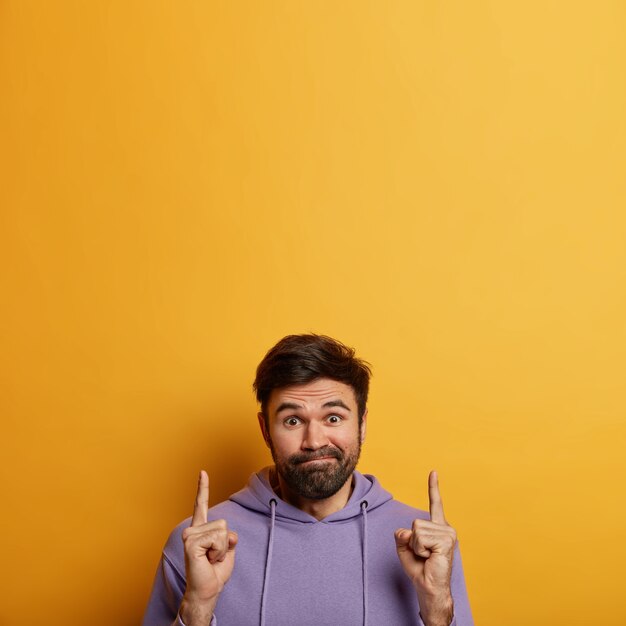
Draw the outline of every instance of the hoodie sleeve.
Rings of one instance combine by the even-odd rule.
[[[185,580],[164,552],[155,576],[152,589],[142,624],[144,626],[180,626],[181,622],[178,616],[178,609],[185,590]]]
[[[178,611],[185,589],[186,584],[183,576],[164,552],[157,570],[148,604],[143,619],[142,626],[186,626],[180,617]],[[217,626],[217,620],[214,614],[209,626]]]
[[[463,569],[461,556],[458,541],[455,550],[451,578],[451,589],[454,605],[454,617],[450,626],[474,626],[474,623],[470,607]]]
[[[456,618],[454,617],[453,617],[451,622],[450,622],[449,626],[457,626]],[[420,614],[418,622],[418,626],[425,626]]]

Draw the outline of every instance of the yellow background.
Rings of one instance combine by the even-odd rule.
[[[0,1],[0,175],[2,500],[0,625],[130,625],[139,623],[162,545],[173,525],[190,514],[198,469],[205,467],[212,477],[212,502],[223,499],[270,459],[257,431],[251,383],[259,358],[284,333],[312,331],[332,334],[354,347],[374,365],[368,438],[359,468],[375,474],[400,499],[425,508],[427,470],[438,468],[448,515],[459,531],[474,616],[481,626],[626,624],[623,590],[626,375],[626,11],[623,1],[273,2],[22,2]]]

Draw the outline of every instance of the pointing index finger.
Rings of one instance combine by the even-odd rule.
[[[431,521],[438,523],[446,523],[441,496],[439,491],[438,478],[437,472],[433,470],[430,472],[428,481],[429,489],[429,497]]]
[[[196,526],[207,523],[209,494],[209,483],[208,474],[203,470],[202,470],[199,477],[198,486],[191,526]]]

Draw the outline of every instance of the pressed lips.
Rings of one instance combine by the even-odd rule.
[[[295,465],[308,463],[315,461],[326,461],[334,459],[341,461],[342,457],[341,451],[335,448],[325,448],[312,453],[302,453],[291,456],[291,463]]]

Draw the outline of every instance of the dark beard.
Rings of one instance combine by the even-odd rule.
[[[277,472],[293,492],[301,497],[316,500],[326,499],[336,494],[351,476],[358,462],[361,449],[360,436],[357,448],[353,454],[346,454],[341,450],[335,447],[327,446],[312,452],[303,452],[292,455],[286,461],[278,462],[273,446],[270,441],[270,446]],[[323,457],[332,457],[338,460],[325,462],[311,466],[301,465],[306,461],[322,458]]]

